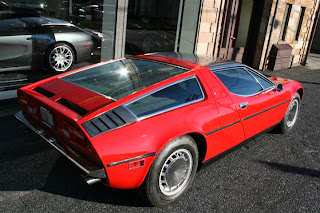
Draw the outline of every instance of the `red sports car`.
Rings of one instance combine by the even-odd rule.
[[[175,53],[169,54],[161,53],[161,55],[143,55],[111,60],[58,75],[18,89],[18,98],[22,111],[15,116],[36,132],[83,171],[89,184],[100,181],[110,187],[128,189],[141,187],[151,204],[157,206],[167,205],[179,199],[191,185],[199,167],[243,142],[266,130],[276,126],[283,133],[291,130],[296,123],[304,90],[299,82],[276,77],[268,78],[255,70],[242,64],[205,57]]]

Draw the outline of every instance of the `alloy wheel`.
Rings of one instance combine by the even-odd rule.
[[[73,53],[71,49],[65,46],[57,46],[50,52],[49,57],[49,61],[51,68],[55,70],[55,71],[62,72],[67,71],[71,66],[73,62]]]

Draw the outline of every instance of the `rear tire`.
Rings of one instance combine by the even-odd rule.
[[[292,99],[284,117],[279,125],[279,131],[284,134],[290,132],[293,128],[297,121],[300,109],[301,103],[300,95],[297,93],[296,92]]]
[[[182,136],[168,143],[158,155],[152,165],[148,173],[144,183],[144,190],[145,196],[151,205],[160,207],[168,205],[180,199],[190,187],[195,177],[197,169],[199,157],[198,156],[198,149],[196,144],[192,137],[188,136]]]

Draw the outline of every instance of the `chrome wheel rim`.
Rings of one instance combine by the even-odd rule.
[[[160,172],[159,179],[159,183],[160,189],[163,194],[167,196],[171,196],[176,194],[182,191],[190,178],[193,166],[193,159],[191,153],[186,149],[179,149],[172,153],[166,160]]]
[[[297,99],[296,99],[294,100],[293,100],[289,106],[287,115],[287,119],[286,124],[288,127],[292,127],[295,123],[296,122],[299,108],[299,103]]]
[[[63,46],[59,46],[57,47],[56,47],[50,52],[49,57],[49,62],[51,67],[56,71],[62,72],[68,70],[72,64],[73,62],[73,54],[71,50],[67,47]]]

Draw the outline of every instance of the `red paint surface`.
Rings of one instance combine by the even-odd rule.
[[[290,102],[281,105],[244,121],[242,119],[288,100],[302,87],[298,82],[279,78],[272,78],[274,82],[284,84],[282,92],[270,90],[252,97],[241,97],[230,93],[216,76],[207,68],[190,62],[157,56],[136,56],[152,60],[156,60],[189,68],[191,71],[166,80],[139,91],[115,102],[95,93],[63,81],[58,78],[96,65],[94,65],[59,75],[21,88],[18,92],[21,107],[28,120],[37,127],[45,129],[46,134],[55,137],[66,149],[70,155],[77,158],[87,167],[95,168],[82,157],[72,150],[78,151],[94,159],[105,167],[108,179],[103,182],[109,186],[119,188],[135,188],[140,186],[156,156],[145,158],[145,166],[129,170],[129,162],[107,168],[107,164],[154,152],[159,153],[165,145],[174,139],[182,135],[193,133],[201,134],[206,139],[207,147],[204,162],[277,123],[282,119]],[[199,79],[205,94],[205,100],[142,120],[109,132],[91,138],[80,125],[102,113],[112,109],[149,92],[168,84],[189,76],[195,76]],[[36,107],[43,106],[53,113],[57,122],[57,127],[53,129],[46,126],[41,122],[38,110],[35,114],[28,112],[26,104],[30,104]],[[81,142],[75,138],[67,138],[62,131],[64,121],[85,134],[87,138],[87,142]],[[90,111],[87,115],[82,116],[54,101],[60,96]],[[37,85],[56,94],[53,98],[48,98],[32,90]],[[238,123],[208,135],[207,133],[238,121]],[[240,109],[239,104],[248,101],[248,106],[246,110]]]

